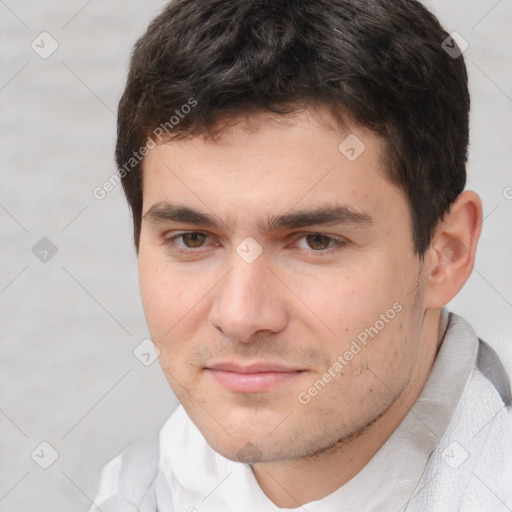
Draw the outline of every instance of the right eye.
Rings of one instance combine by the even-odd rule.
[[[178,247],[180,251],[186,252],[187,249],[192,250],[203,247],[205,240],[209,237],[205,233],[199,232],[181,232],[165,239],[165,245]],[[182,243],[176,242],[181,239]]]

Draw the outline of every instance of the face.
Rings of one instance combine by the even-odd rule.
[[[152,339],[160,351],[160,363],[169,382],[186,411],[211,446],[227,458],[249,462],[268,462],[302,457],[322,451],[357,433],[386,412],[411,379],[420,343],[424,310],[419,280],[421,265],[413,249],[409,207],[400,190],[386,180],[382,161],[383,143],[374,134],[354,125],[344,133],[307,112],[285,120],[269,114],[256,114],[228,129],[215,142],[199,137],[156,146],[146,157],[143,168],[143,215],[139,251],[139,272],[142,301]]]

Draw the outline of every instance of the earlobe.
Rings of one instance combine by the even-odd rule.
[[[464,191],[459,196],[437,229],[428,252],[429,270],[429,275],[426,280],[425,299],[427,308],[439,308],[447,304],[461,289],[471,273],[474,265],[475,256],[482,223],[482,210],[481,201],[478,195],[471,191]]]

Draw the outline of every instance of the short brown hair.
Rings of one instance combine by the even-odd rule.
[[[325,105],[341,119],[344,114],[381,136],[386,143],[389,179],[404,191],[410,206],[415,250],[421,256],[428,248],[436,226],[465,187],[470,105],[466,68],[462,56],[454,57],[441,47],[449,37],[433,14],[415,0],[177,0],[168,4],[134,46],[125,90],[119,105],[116,159],[126,196],[132,211],[135,245],[138,250],[142,210],[141,158],[127,164],[147,141],[155,141],[155,129],[166,127],[159,139],[183,138],[204,133],[220,118],[246,115],[255,110],[275,112],[282,115],[293,113],[305,105]]]

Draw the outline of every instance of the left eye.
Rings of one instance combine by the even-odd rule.
[[[307,243],[307,247],[301,247],[307,249],[311,249],[314,251],[324,251],[334,246],[338,246],[343,245],[343,241],[326,235],[320,234],[309,234],[300,238],[299,240],[303,240]]]

